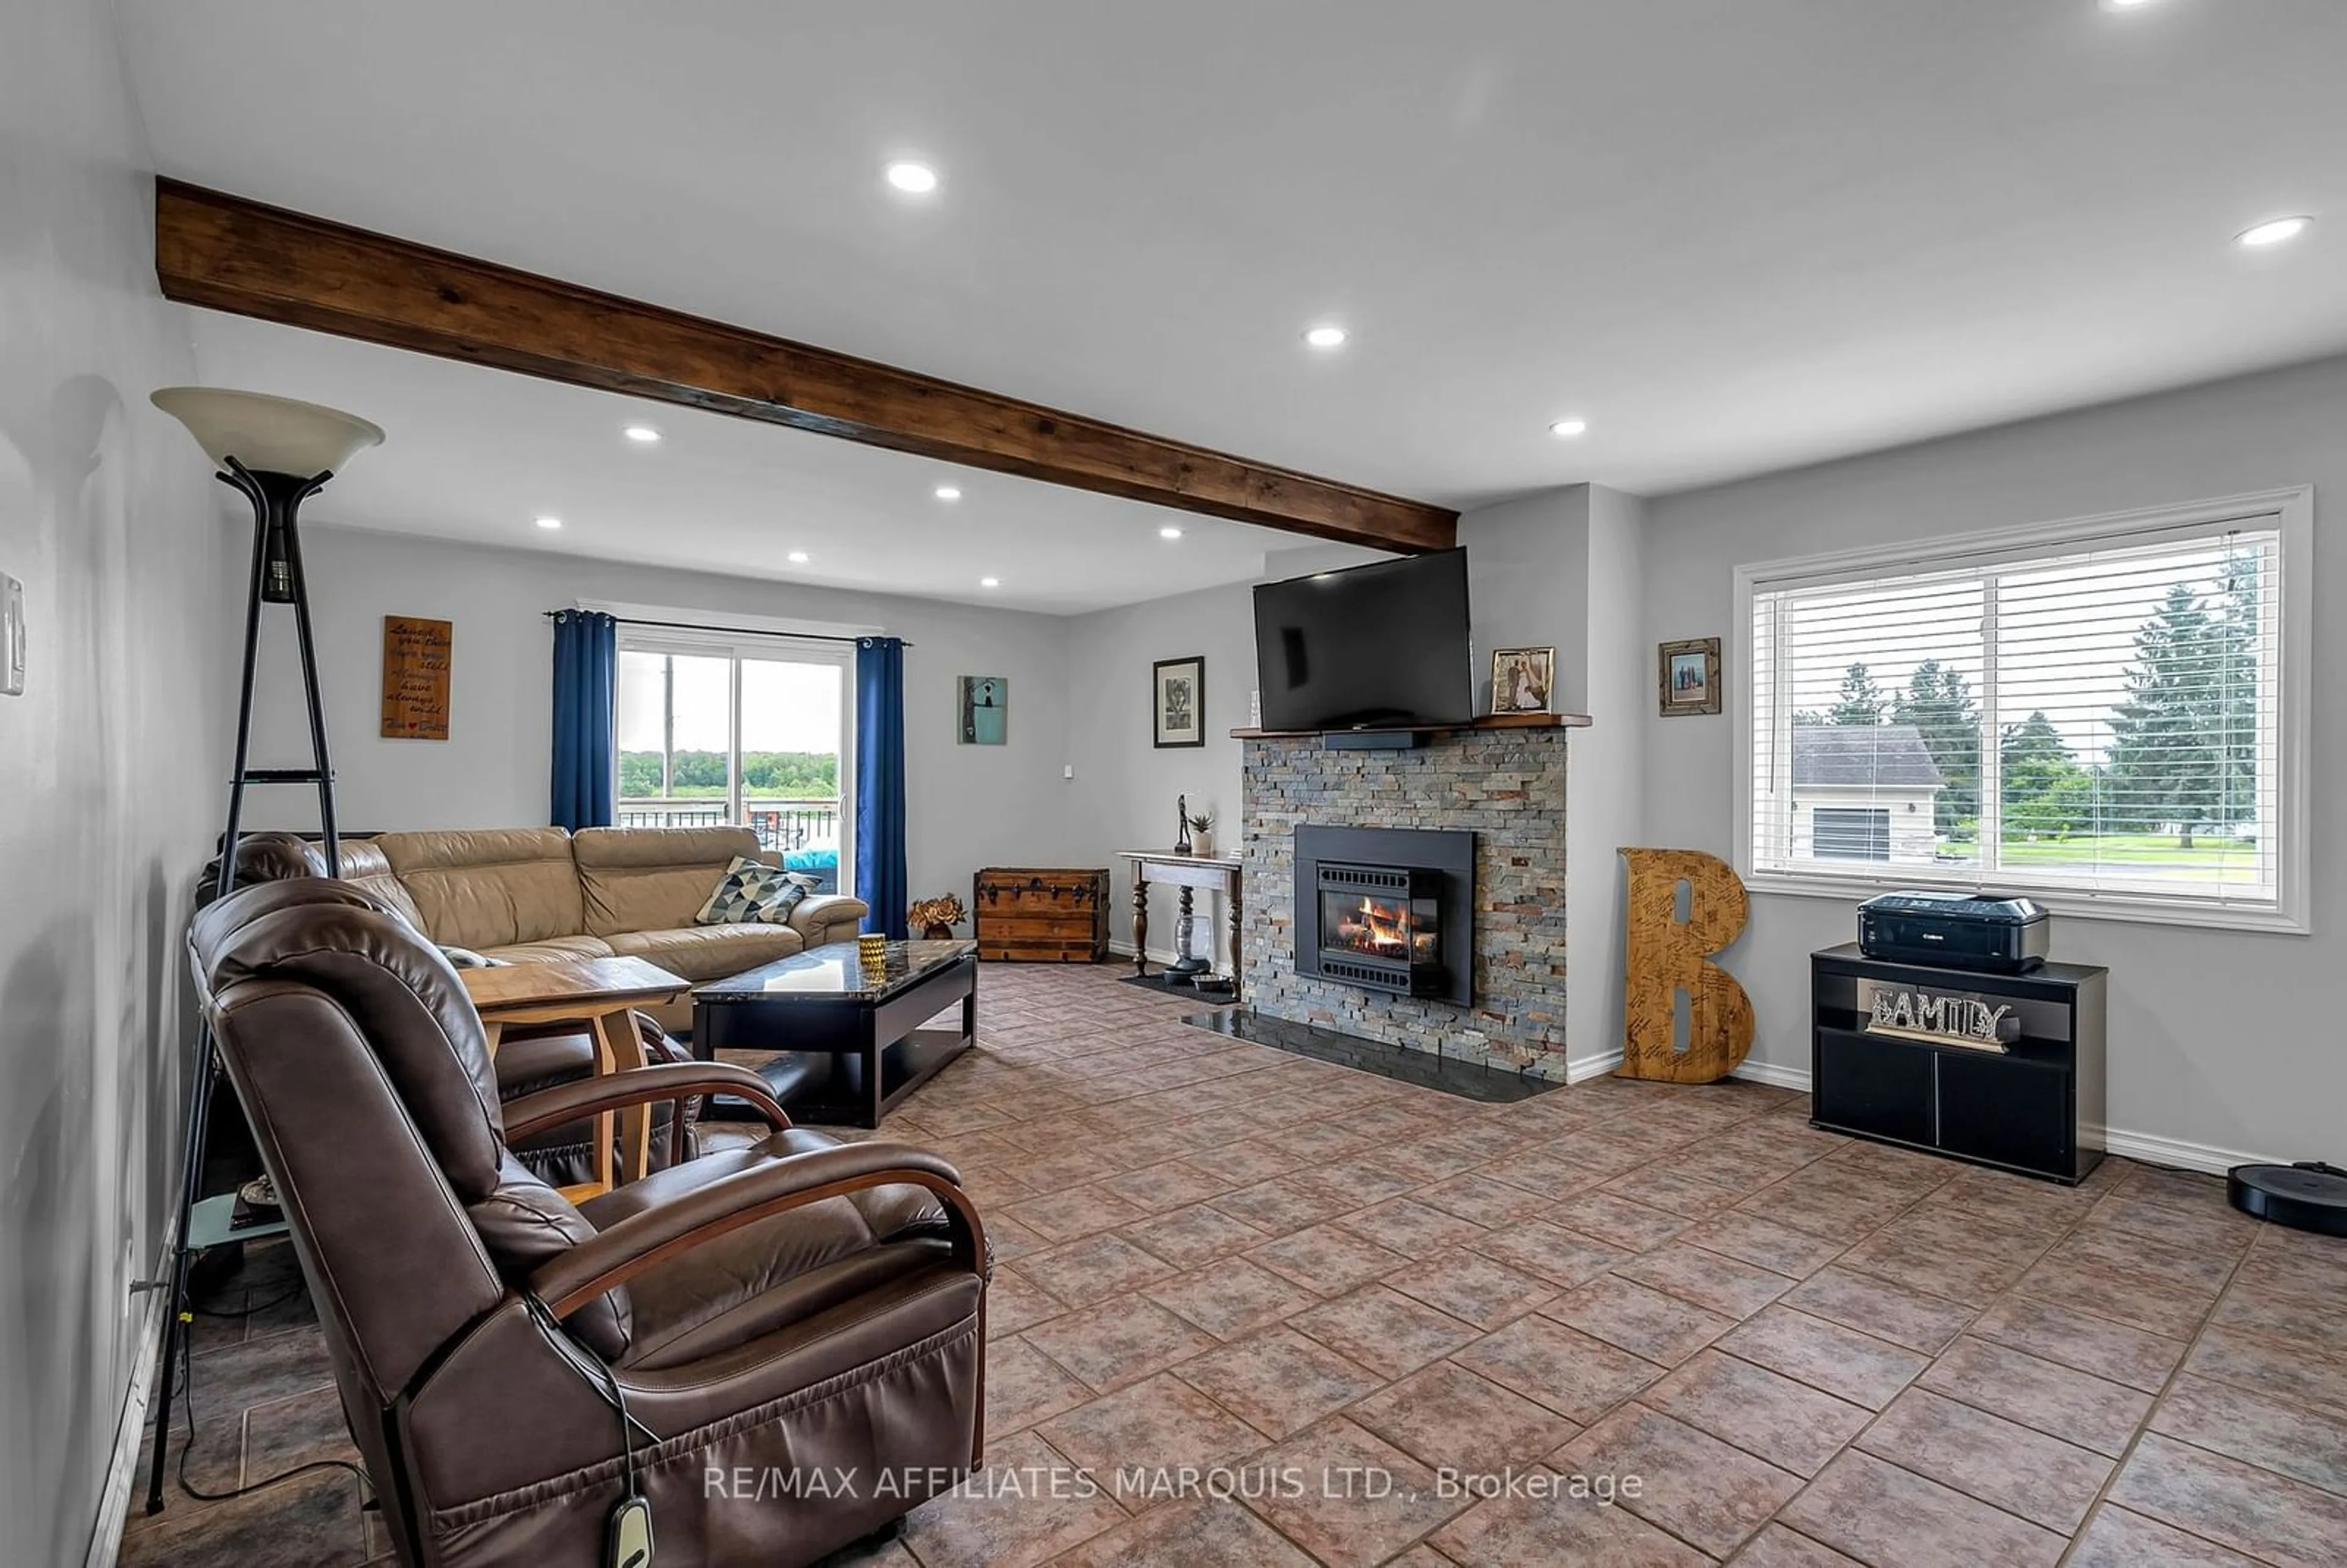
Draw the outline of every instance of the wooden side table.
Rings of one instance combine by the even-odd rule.
[[[1132,864],[1133,881],[1133,938],[1137,975],[1147,975],[1148,888],[1153,882],[1177,886],[1181,914],[1191,915],[1194,889],[1220,890],[1226,896],[1233,997],[1238,996],[1241,967],[1242,864],[1238,857],[1185,856],[1154,851],[1123,851],[1119,854]]]
[[[689,993],[692,983],[640,958],[615,957],[523,963],[457,971],[481,1018],[492,1059],[507,1024],[571,1023],[586,1026],[596,1045],[596,1074],[600,1076],[646,1064],[630,1013],[636,1007],[669,1003]],[[591,1181],[559,1189],[573,1204],[611,1190],[615,1184],[640,1179],[648,1172],[651,1106],[632,1106],[618,1112],[622,1146],[617,1173],[613,1170],[614,1112],[595,1114]]]

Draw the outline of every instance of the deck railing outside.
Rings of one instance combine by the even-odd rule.
[[[752,799],[744,802],[744,813],[763,848],[788,853],[826,841],[836,842],[839,802],[828,799]],[[617,803],[617,825],[627,827],[678,827],[724,825],[729,821],[727,802],[703,798],[623,798]]]

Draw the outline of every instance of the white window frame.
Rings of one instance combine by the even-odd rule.
[[[2027,894],[2054,912],[2069,917],[2304,935],[2311,931],[2311,761],[2313,489],[2302,485],[2221,498],[1739,566],[1734,571],[1734,672],[1727,683],[1726,709],[1733,731],[1733,865],[1752,891],[1850,899],[1903,886],[1981,884],[1976,869],[1954,875],[1922,866],[1867,869],[1869,862],[1794,870],[1756,870],[1753,841],[1757,683],[1773,673],[1758,669],[1753,655],[1754,601],[1759,594],[1878,577],[1972,568],[2055,554],[2093,543],[2157,543],[2163,534],[2188,534],[2237,522],[2280,533],[2278,822],[2283,841],[2277,863],[2277,899],[2272,906],[2224,903],[2187,895],[2101,892],[1998,869],[1988,878],[1997,889]]]
[[[685,657],[725,657],[729,659],[729,733],[733,750],[729,761],[729,792],[723,802],[728,816],[746,818],[738,760],[742,750],[742,663],[746,659],[835,666],[842,671],[838,820],[839,860],[835,881],[839,894],[854,895],[856,734],[856,647],[836,641],[786,635],[668,627],[632,629],[623,623],[618,630],[616,651]],[[614,803],[620,802],[618,746],[612,752]]]

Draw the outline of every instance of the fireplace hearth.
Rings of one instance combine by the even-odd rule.
[[[1471,998],[1471,927],[1473,906],[1473,834],[1305,825],[1296,828],[1296,969],[1364,990],[1467,1003]]]

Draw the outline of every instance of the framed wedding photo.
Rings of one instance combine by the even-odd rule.
[[[1663,642],[1658,645],[1659,709],[1661,716],[1717,715],[1722,712],[1720,684],[1720,640],[1717,637]]]
[[[1552,712],[1555,649],[1494,649],[1491,671],[1491,712],[1496,715],[1512,713],[1543,713]]]
[[[1155,661],[1153,671],[1153,745],[1158,748],[1201,747],[1205,745],[1204,703],[1204,656]]]

